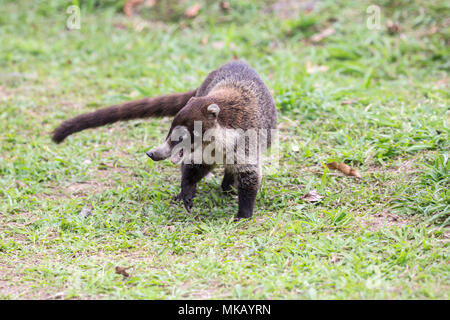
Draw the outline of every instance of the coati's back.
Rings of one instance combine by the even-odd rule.
[[[197,91],[196,96],[205,96],[217,93],[219,94],[226,95],[231,91],[233,92],[231,99],[239,99],[239,108],[244,108],[244,110],[239,110],[235,107],[231,108],[227,111],[227,106],[223,106],[221,113],[229,113],[229,116],[223,117],[225,126],[233,128],[240,128],[245,129],[254,128],[275,129],[277,124],[277,115],[275,105],[272,96],[264,83],[255,70],[243,61],[233,61],[224,65],[220,68],[210,73]],[[244,112],[245,116],[238,117]]]
[[[67,120],[54,130],[52,140],[60,144],[68,135],[87,129],[107,125],[115,122],[141,118],[175,116],[182,113],[189,115],[193,109],[188,102],[192,97],[212,97],[214,102],[224,102],[219,105],[221,109],[219,119],[222,125],[229,128],[239,128],[243,129],[256,128],[272,129],[276,128],[276,111],[271,94],[259,76],[252,68],[242,61],[232,61],[210,73],[199,88],[187,92],[171,94],[157,97],[141,99],[122,103],[87,113],[82,114]],[[177,116],[173,121],[177,123]]]

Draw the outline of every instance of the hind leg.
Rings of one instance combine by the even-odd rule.
[[[183,200],[184,205],[187,211],[190,212],[192,208],[193,204],[193,200],[196,194],[196,184],[214,168],[210,165],[192,164],[182,164],[182,170],[181,191],[175,198],[175,200]]]

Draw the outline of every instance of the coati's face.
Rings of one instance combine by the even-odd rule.
[[[166,139],[162,145],[150,150],[146,153],[152,160],[157,161],[166,159],[170,157],[171,162],[175,164],[179,163],[191,155],[194,151],[194,143],[196,137],[202,137],[204,133],[208,130],[218,126],[218,118],[220,111],[220,107],[209,97],[193,97],[188,102],[185,107],[178,112],[173,121]],[[186,147],[186,142],[189,145]]]

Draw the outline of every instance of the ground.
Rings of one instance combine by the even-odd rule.
[[[449,250],[449,79],[449,5],[447,1],[378,1],[376,6],[370,1],[260,1],[258,5],[239,0],[229,1],[230,9],[222,9],[214,2],[202,0],[199,12],[189,19],[182,12],[196,1],[167,1],[165,8],[140,6],[129,18],[121,12],[121,2],[81,1],[80,29],[67,29],[67,1],[32,2],[23,0],[5,2],[0,8],[0,171],[0,299],[207,299],[211,298],[274,299],[449,299],[450,283]],[[273,171],[266,168],[253,219],[234,222],[237,200],[220,192],[221,170],[200,185],[191,215],[170,198],[179,191],[179,168],[168,161],[152,162],[144,152],[163,141],[170,124],[170,119],[133,121],[80,132],[58,146],[50,140],[50,132],[64,119],[121,101],[196,88],[208,73],[235,57],[245,60],[261,75],[273,94],[278,109],[280,146],[278,167]],[[325,166],[332,161],[343,162],[359,171],[361,178],[346,176]],[[316,190],[320,201],[310,202],[305,195]],[[116,267],[126,268],[127,277],[116,272]]]

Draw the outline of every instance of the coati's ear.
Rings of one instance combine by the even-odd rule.
[[[196,97],[191,97],[186,104],[187,104],[196,99]]]
[[[216,104],[212,104],[207,107],[208,114],[208,118],[212,119],[216,119],[217,118],[220,111],[220,107]]]

